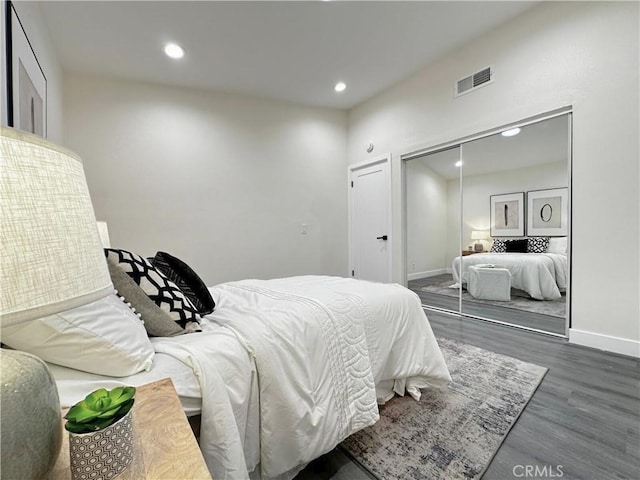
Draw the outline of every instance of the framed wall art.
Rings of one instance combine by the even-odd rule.
[[[568,189],[566,187],[552,189],[532,191],[527,192],[527,236],[567,236],[568,230],[567,226],[568,206]]]
[[[19,18],[12,2],[6,1],[6,35],[7,53],[6,57],[7,85],[7,115],[8,125],[18,129],[44,137],[47,137],[47,80]]]
[[[524,237],[525,229],[524,202],[524,192],[504,194],[490,196],[490,233],[492,237]]]

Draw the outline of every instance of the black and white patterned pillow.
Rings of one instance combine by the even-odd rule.
[[[549,243],[549,237],[529,237],[527,245],[527,253],[546,253]]]
[[[105,252],[106,258],[115,263],[130,276],[155,303],[183,328],[188,331],[200,331],[200,317],[197,310],[178,287],[148,261],[139,255],[123,250],[107,248]]]
[[[215,303],[206,285],[190,266],[181,260],[165,252],[157,252],[153,260],[150,260],[153,266],[160,270],[166,277],[175,283],[190,301],[197,310],[200,315],[206,315],[212,313],[215,307]]]
[[[501,239],[494,239],[490,250],[491,253],[506,253],[506,244],[505,240]]]

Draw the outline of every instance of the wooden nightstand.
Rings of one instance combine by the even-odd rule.
[[[486,253],[485,251],[481,251],[479,252],[472,250],[463,250],[462,252],[462,256],[466,256],[479,253]]]
[[[167,480],[184,479],[212,480],[193,433],[181,406],[180,401],[171,380],[169,378],[137,387],[133,411],[134,457],[132,462],[123,473],[116,477],[118,480],[163,479]],[[71,479],[68,439],[68,432],[63,429],[63,442],[59,457],[53,471],[48,478],[54,480],[64,480]],[[63,409],[64,416],[68,409]]]

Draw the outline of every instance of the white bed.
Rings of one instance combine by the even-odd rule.
[[[249,280],[218,285],[210,290],[216,302],[216,310],[202,321],[203,332],[175,337],[151,339],[156,353],[151,371],[123,378],[102,377],[52,365],[63,405],[69,406],[97,387],[124,384],[138,385],[171,376],[187,414],[201,413],[200,447],[215,479],[226,479],[263,478],[291,478],[311,460],[329,451],[350,434],[378,421],[378,403],[383,403],[396,393],[402,395],[408,393],[418,400],[422,388],[444,386],[451,378],[417,295],[401,286],[378,284],[342,278],[309,276],[264,281]]]
[[[560,298],[562,292],[566,290],[567,282],[567,254],[547,253],[481,253],[455,258],[452,263],[454,282],[466,284],[468,277],[468,270],[471,265],[489,264],[508,269],[511,274],[511,287],[525,291],[534,299],[543,300],[554,300]],[[462,261],[462,274],[460,274],[460,265]]]

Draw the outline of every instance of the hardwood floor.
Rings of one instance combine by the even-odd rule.
[[[502,322],[518,325],[564,336],[565,332],[565,319],[549,315],[528,311],[521,310],[516,307],[508,306],[503,307],[477,301],[463,302],[462,311],[469,315],[492,319]],[[432,277],[409,281],[408,286],[411,290],[418,294],[423,304],[447,310],[458,311],[460,301],[455,297],[422,291],[423,286],[438,284],[448,281],[452,281],[452,277],[449,273]],[[509,301],[504,303],[508,305]]]
[[[500,480],[520,478],[557,478],[581,480],[640,479],[640,360],[569,344],[564,340],[476,320],[427,312],[435,335],[454,339],[489,350],[548,367],[549,371],[530,402],[507,437],[484,475],[482,480]],[[313,462],[297,476],[297,480],[370,480],[371,476],[339,450],[335,450]],[[538,466],[538,474],[525,477],[526,465]]]

